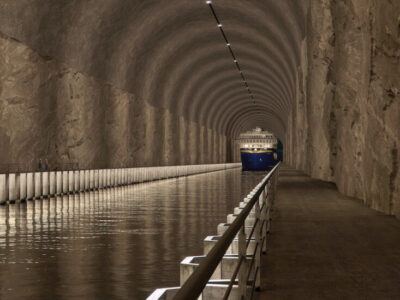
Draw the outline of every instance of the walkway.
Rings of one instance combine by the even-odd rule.
[[[340,195],[333,184],[311,179],[307,176],[297,171],[286,169],[281,169],[273,220],[268,253],[262,260],[262,286],[257,299],[396,299],[400,299],[400,221],[391,216],[385,215],[368,208],[359,201]]]

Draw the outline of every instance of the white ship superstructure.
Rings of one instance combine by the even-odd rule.
[[[253,130],[242,133],[236,141],[240,145],[240,149],[277,149],[277,140],[275,136],[271,133],[267,131],[263,131],[259,126]]]

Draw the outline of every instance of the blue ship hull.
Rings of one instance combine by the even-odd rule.
[[[278,161],[274,158],[275,151],[269,150],[259,150],[241,149],[241,153],[242,169],[245,170],[267,170],[275,166]]]

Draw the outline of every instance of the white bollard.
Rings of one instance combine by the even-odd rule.
[[[120,169],[115,169],[115,186],[119,186],[120,182]]]
[[[63,180],[62,171],[57,171],[56,174],[56,193],[57,195],[61,195],[63,191],[62,188],[63,184]]]
[[[49,173],[49,194],[50,196],[54,196],[56,193],[56,172],[53,171]]]
[[[99,189],[99,170],[95,169],[97,170],[94,170],[94,187],[95,189]]]
[[[68,194],[69,184],[69,178],[68,171],[63,171],[62,174],[62,190],[63,194]]]
[[[110,186],[113,187],[115,186],[115,170],[113,169],[111,169],[110,180]]]
[[[102,189],[103,188],[104,176],[104,170],[102,169],[100,170],[99,171],[99,176],[98,174],[99,178],[99,189]]]
[[[85,179],[84,188],[85,186],[84,190],[87,191],[90,189],[90,177],[89,170],[85,170]]]
[[[20,200],[26,200],[27,194],[27,174],[25,173],[21,173],[20,176],[20,197],[19,195]]]
[[[89,187],[91,191],[92,190],[94,189],[94,170],[90,170],[89,173],[90,179],[90,183]]]
[[[42,175],[42,195],[43,197],[47,197],[49,194],[49,173],[47,172],[43,172]]]
[[[26,200],[33,199],[34,195],[34,186],[33,173],[27,173],[27,193]]]
[[[15,192],[16,200],[20,200],[20,174],[16,174]]]
[[[15,187],[16,181],[16,174],[8,174],[8,198],[9,202],[15,202],[16,198],[16,192],[15,194],[16,185]]]
[[[0,174],[0,204],[4,204],[5,203],[7,199],[6,190],[6,174]]]
[[[103,181],[103,188],[107,188],[108,186],[108,169],[104,169],[103,176],[104,176]]]
[[[85,172],[84,170],[80,170],[79,173],[79,191],[83,192],[85,189]]]
[[[80,190],[80,171],[76,171],[78,170],[74,171],[74,192],[79,192]]]
[[[130,168],[128,172],[129,176],[128,174],[128,180],[129,184],[132,184],[133,182],[133,168]]]
[[[74,191],[75,182],[74,177],[74,171],[68,171],[69,180],[67,181],[69,182],[68,187],[68,193],[73,193]]]
[[[34,175],[34,197],[37,199],[41,197],[42,193],[41,176],[41,172],[35,172]]]

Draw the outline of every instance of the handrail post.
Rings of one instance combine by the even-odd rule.
[[[261,234],[260,234],[262,230],[261,224],[262,220],[261,221],[260,202],[260,198],[262,202],[263,200],[263,193],[261,193],[258,200],[255,204],[255,222],[257,222],[255,226],[256,226],[255,231],[255,237],[256,247],[257,247],[254,259],[255,261],[255,279],[254,277],[255,283],[255,289],[258,290],[260,289],[260,277],[261,261],[261,257],[262,239]]]
[[[275,200],[275,195],[277,183],[277,178],[276,174],[273,174],[272,178],[271,176],[271,185],[272,197],[271,201],[272,205],[274,204]]]
[[[266,209],[266,223],[267,221],[266,234],[268,235],[270,231],[271,212],[272,202],[272,189],[270,184],[269,183],[267,190],[266,201],[267,205]]]
[[[240,229],[238,235],[239,250],[238,253],[238,261],[243,260],[239,270],[238,283],[239,290],[238,297],[239,300],[243,300],[246,299],[247,283],[247,272],[246,251],[246,243],[245,226],[245,222],[243,222],[243,224]]]
[[[262,238],[264,239],[264,243],[260,246],[262,246],[262,253],[265,254],[267,249],[267,233],[268,221],[267,217],[268,217],[267,213],[268,209],[267,192],[268,191],[267,186],[266,184],[261,194],[264,206],[261,212],[261,221],[263,225],[262,228]]]

